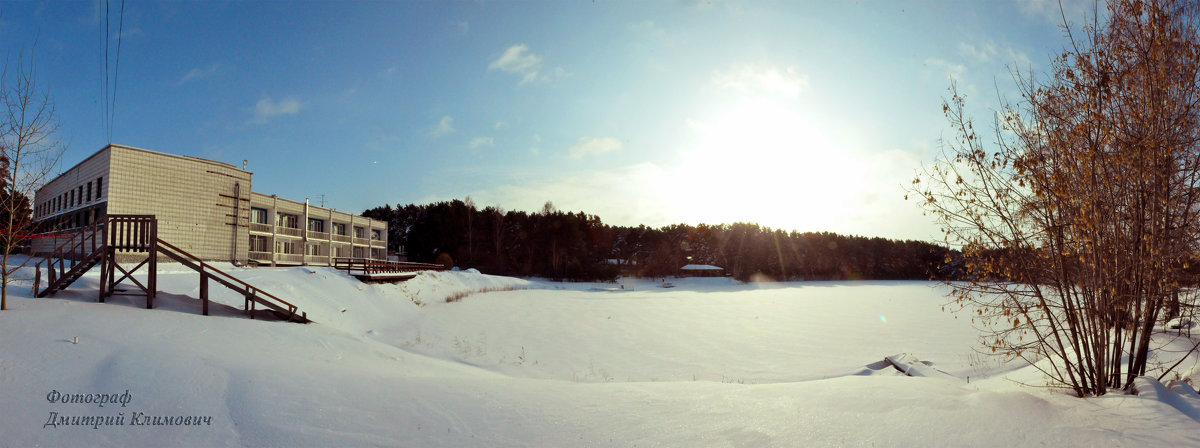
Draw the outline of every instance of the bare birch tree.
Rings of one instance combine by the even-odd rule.
[[[31,202],[35,189],[44,183],[66,148],[56,136],[58,127],[55,104],[48,91],[39,86],[34,57],[36,44],[29,51],[28,56],[23,52],[18,56],[14,69],[10,71],[8,63],[0,73],[0,156],[3,161],[0,201],[0,225],[5,229],[0,242],[0,303],[0,310],[7,309],[7,291],[17,272],[26,262],[10,264],[10,254],[30,241],[27,236],[32,229]]]
[[[943,143],[943,157],[916,179],[910,193],[920,197],[922,207],[939,221],[950,245],[962,246],[969,282],[953,283],[953,296],[988,330],[982,343],[992,352],[1029,361],[1055,382],[1081,396],[1102,395],[1114,388],[1127,388],[1135,377],[1147,374],[1156,323],[1171,300],[1194,301],[1182,281],[1200,239],[1200,53],[1196,3],[1171,0],[1113,0],[1106,3],[1108,14],[1079,29],[1063,24],[1070,45],[1052,59],[1046,81],[1039,83],[1032,74],[1014,76],[1022,96],[1019,105],[1004,104],[998,112],[990,144],[984,142],[972,120],[964,114],[964,98],[953,88],[943,109],[956,135]],[[1175,366],[1161,368],[1160,380]]]

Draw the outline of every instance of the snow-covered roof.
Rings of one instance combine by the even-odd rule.
[[[688,264],[679,269],[684,270],[723,270],[723,268],[715,266],[710,265]]]

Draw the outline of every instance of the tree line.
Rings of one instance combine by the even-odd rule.
[[[597,215],[559,211],[549,202],[539,212],[509,211],[490,206],[479,209],[469,198],[419,205],[385,205],[364,211],[363,216],[388,222],[388,250],[405,249],[410,261],[444,263],[501,275],[532,276],[570,280],[607,280],[622,274],[655,277],[674,275],[685,264],[707,264],[724,268],[726,273],[740,280],[951,279],[957,274],[955,263],[948,263],[954,254],[946,247],[919,241],[905,241],[842,235],[826,232],[789,232],[749,223],[710,225],[676,224],[659,228],[605,225]]]

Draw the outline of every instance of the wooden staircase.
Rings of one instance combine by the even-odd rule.
[[[116,286],[126,280],[135,284],[146,297],[147,308],[152,308],[157,289],[157,260],[160,255],[174,260],[200,273],[200,297],[203,315],[209,315],[208,283],[212,280],[242,295],[245,299],[244,311],[253,319],[259,305],[282,319],[293,322],[310,323],[305,313],[299,313],[296,306],[216,268],[185,251],[158,238],[156,218],[152,215],[109,215],[104,222],[68,234],[67,240],[36,264],[34,290],[36,297],[45,297],[65,288],[99,263],[101,267],[99,301],[117,294]],[[118,261],[118,254],[146,254],[145,259],[131,269],[126,269]],[[143,266],[148,266],[147,281],[144,285],[132,276]],[[47,286],[39,290],[43,265],[48,269]],[[124,274],[119,278],[115,278],[118,272]]]
[[[35,297],[46,297],[64,288],[72,283],[101,261],[103,253],[99,250],[105,245],[102,240],[103,224],[98,225],[94,224],[90,227],[66,234],[58,235],[67,239],[36,265],[36,275],[34,285]],[[46,288],[38,291],[41,277],[41,270],[44,263],[48,270],[48,283]]]

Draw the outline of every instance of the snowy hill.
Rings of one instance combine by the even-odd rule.
[[[95,303],[97,273],[49,299],[29,299],[27,286],[10,287],[10,311],[0,312],[0,445],[17,446],[826,446],[1200,445],[1199,424],[1167,399],[1115,395],[1083,401],[1004,379],[1038,383],[1033,370],[977,356],[971,350],[977,331],[968,322],[941,311],[944,289],[924,282],[741,284],[720,278],[672,280],[674,289],[653,281],[627,281],[621,284],[564,284],[455,272],[426,273],[402,284],[364,284],[331,268],[222,268],[299,306],[316,323],[302,324],[247,319],[241,315],[242,298],[213,287],[214,316],[200,316],[195,272],[160,272],[158,308],[147,311],[138,297],[116,297],[108,303]],[[906,377],[884,359],[889,357],[911,372],[927,372],[927,377]],[[125,401],[125,405],[94,403],[103,394]],[[1159,395],[1175,393],[1146,384]]]

